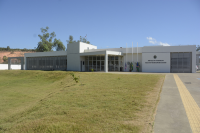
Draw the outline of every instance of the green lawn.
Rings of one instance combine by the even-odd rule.
[[[59,71],[31,71],[12,70],[8,71],[0,71],[0,132],[47,132],[55,133],[60,132],[77,132],[98,133],[125,132],[123,133],[132,132],[151,132],[153,123],[155,110],[158,102],[164,75],[146,74],[139,75],[141,74],[132,75],[97,73],[77,72],[73,72],[78,78],[80,75],[80,82],[76,83],[72,79],[71,72]]]

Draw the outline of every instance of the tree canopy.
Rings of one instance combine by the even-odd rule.
[[[54,46],[56,49],[56,51],[60,51],[65,50],[65,46],[63,44],[60,40],[61,39],[57,40],[55,37],[54,42]]]
[[[10,49],[9,45],[8,47],[7,45],[7,51],[11,50]]]
[[[4,56],[3,57],[3,61],[6,62],[8,61],[8,57]]]
[[[78,41],[90,44],[89,40],[88,42],[86,38],[87,37],[83,37],[83,39],[80,35],[80,40],[78,40]]]
[[[60,51],[65,50],[65,47],[61,41],[55,38],[53,42],[53,38],[56,36],[55,32],[53,32],[49,34],[48,31],[49,27],[44,28],[46,29],[42,28],[41,27],[41,32],[43,33],[42,35],[38,35],[38,37],[39,37],[41,41],[37,43],[39,44],[38,45],[36,49],[37,53],[38,52],[53,51],[53,48],[56,48],[57,51]]]
[[[87,40],[84,36],[83,39],[80,35],[80,40],[76,40],[78,41],[77,42],[82,42],[90,44],[89,40],[88,42]],[[65,40],[69,43],[76,42],[75,40],[73,40],[73,36],[71,34],[69,37],[69,40]]]

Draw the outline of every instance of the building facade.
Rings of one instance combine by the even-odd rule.
[[[25,53],[25,70],[57,70],[80,71],[102,71],[106,72],[111,71],[130,71],[130,67],[131,63],[133,64],[133,70],[132,71],[136,71],[136,63],[139,62],[140,66],[139,71],[144,72],[171,73],[169,72],[176,73],[196,73],[196,45],[180,46],[151,46],[128,48],[119,48],[101,49],[97,49],[97,46],[92,45],[81,42],[75,42],[67,44],[67,51],[44,52],[30,53]]]

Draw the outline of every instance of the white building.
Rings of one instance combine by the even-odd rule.
[[[172,72],[185,73],[196,73],[196,45],[180,46],[151,46],[128,48],[119,48],[101,49],[97,49],[97,46],[92,45],[81,42],[75,42],[67,45],[67,51],[45,52],[29,53],[25,53],[25,70],[57,70],[80,71],[91,71],[92,68],[95,71],[106,71],[104,72],[113,71],[130,71],[130,63],[133,62],[133,71],[136,71],[136,63],[138,59],[140,66],[140,72],[151,72],[168,73]]]

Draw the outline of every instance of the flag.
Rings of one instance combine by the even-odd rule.
[[[133,71],[133,63],[131,61],[131,71]]]

